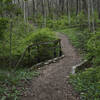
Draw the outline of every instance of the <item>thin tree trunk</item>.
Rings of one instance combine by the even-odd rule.
[[[27,22],[26,15],[26,1],[24,0],[24,22],[26,23]]]
[[[46,4],[46,0],[43,0],[44,10],[44,27],[46,27],[46,23],[47,19],[46,20],[47,15],[47,11],[46,7],[47,5]]]
[[[88,0],[88,22],[89,32],[91,29],[91,25],[90,22],[91,24],[90,19],[90,0]]]
[[[33,8],[33,16],[35,16],[35,4],[34,0],[32,0]]]
[[[70,24],[71,17],[70,14],[70,0],[68,0],[68,23]]]
[[[10,61],[9,66],[12,67],[12,22],[11,20],[10,27]]]
[[[97,6],[99,17],[100,20],[100,0],[98,0],[97,3],[98,6]]]
[[[92,28],[93,32],[95,32],[95,28],[94,19],[94,9],[93,0],[91,0],[91,8],[92,12],[91,10],[92,16]]]
[[[77,0],[76,3],[76,15],[78,15],[79,11],[79,0]]]

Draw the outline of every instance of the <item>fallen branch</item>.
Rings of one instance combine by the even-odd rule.
[[[76,69],[81,70],[85,70],[86,68],[90,68],[92,65],[91,60],[92,62],[93,57],[89,58],[91,59],[85,60],[79,64],[72,67],[72,74],[75,74],[76,73]]]

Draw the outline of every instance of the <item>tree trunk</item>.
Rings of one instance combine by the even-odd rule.
[[[71,17],[70,14],[70,0],[68,0],[68,22],[70,26]]]
[[[94,17],[94,9],[93,0],[91,0],[91,7],[92,19],[92,28],[93,32],[95,32],[95,28]]]
[[[27,23],[26,12],[26,1],[24,0],[24,22]]]
[[[91,26],[90,17],[90,0],[88,0],[88,22],[89,32],[91,30]]]
[[[12,22],[11,20],[10,27],[10,59],[9,66],[12,67]]]

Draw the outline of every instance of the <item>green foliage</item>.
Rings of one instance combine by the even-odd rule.
[[[55,40],[56,35],[55,32],[54,32],[47,28],[42,28],[44,29],[40,29],[34,32],[30,35],[29,36],[28,38],[27,36],[28,43],[29,41],[33,43],[35,43],[39,42],[37,43],[42,42]]]
[[[56,35],[54,31],[53,33],[50,29],[46,28],[45,28],[38,30],[34,32],[30,35],[28,35],[30,36],[26,38],[26,41],[29,45],[30,43],[35,44],[43,42],[53,41],[56,40]],[[33,49],[31,53],[32,56],[33,54],[32,59],[33,59],[35,60],[33,61],[38,61],[34,59],[37,59],[38,57],[40,61],[42,61],[47,60],[54,57],[53,53],[54,55],[53,51],[54,53],[53,48],[54,44],[52,43],[47,45],[43,45],[39,44],[41,45],[37,48],[37,46],[34,48]]]
[[[15,64],[18,60],[24,51],[27,46],[34,43],[34,44],[37,43],[43,42],[52,41],[56,39],[56,37],[55,33],[51,31],[51,30],[47,28],[43,29],[38,29],[36,32],[33,27],[33,26],[29,24],[25,24],[25,23],[21,21],[18,24],[15,20],[12,28],[12,52],[13,64]],[[38,61],[37,58],[39,58],[41,62],[42,61],[43,61],[54,57],[53,53],[54,51],[49,48],[51,48],[55,45],[51,44],[49,45],[41,45],[39,49],[39,55],[38,52],[37,47],[33,48],[31,53],[32,57],[31,55],[31,60],[35,65]],[[1,61],[0,62],[2,67],[4,66],[8,66],[9,60],[9,49],[10,51],[9,44],[9,29],[8,32],[5,36],[5,40],[1,41],[0,42],[3,42],[3,45],[0,46],[0,52],[3,52],[1,53],[0,53],[0,57]],[[22,67],[24,63],[24,66],[27,66],[28,62],[28,53],[26,53],[24,58],[22,62],[21,61]],[[5,62],[7,63],[4,63]]]
[[[54,19],[54,20],[50,18],[47,19],[47,27],[54,29],[64,29],[68,26],[74,26],[72,25],[77,26],[79,26],[80,29],[84,29],[84,28],[88,22],[87,16],[84,14],[84,11],[81,11],[77,16],[73,14],[73,16],[70,16],[70,23],[69,25],[69,20],[68,16],[64,15],[66,16],[62,16],[57,19]],[[96,17],[95,18],[96,20]]]
[[[79,49],[84,53],[87,53],[87,43],[91,36],[91,33],[88,32],[86,28],[84,31],[79,30],[79,28],[75,27],[77,28],[68,28],[70,27],[67,28],[61,31],[64,32],[66,34],[67,34],[71,41],[74,46]]]
[[[97,11],[95,11],[94,14],[94,20],[95,24],[99,23],[99,16]]]
[[[100,65],[100,32],[99,34],[98,32],[94,34],[90,39],[87,44],[88,52],[87,56],[90,58],[93,57],[93,61],[92,61],[96,66]]]
[[[59,19],[57,23],[59,27],[58,28],[62,29],[66,28],[66,27],[68,24],[68,17],[66,16],[62,16],[61,19]]]
[[[13,13],[17,16],[22,14],[22,13],[21,9],[17,7],[17,4],[16,6],[15,4]]]
[[[10,71],[6,69],[7,70],[3,69],[1,70],[0,68],[0,100],[3,100],[4,97],[4,100],[6,99],[15,100],[19,100],[17,96],[20,95],[21,92],[23,88],[23,84],[25,82],[28,80],[32,79],[31,78],[36,76],[40,74],[39,73],[35,71],[30,71],[27,69],[17,69],[15,72],[14,70]],[[20,91],[19,89],[20,86]],[[23,80],[23,83],[22,82]]]
[[[73,45],[82,51],[82,53],[85,53],[85,58],[89,59],[92,58],[93,58],[92,63],[96,66],[100,65],[100,36],[99,31],[94,34],[95,33],[89,33],[86,29],[83,31],[79,31],[78,28],[68,28],[64,30],[61,31],[68,35]]]
[[[50,28],[54,29],[58,26],[55,25],[57,25],[57,21],[56,20],[54,21],[50,19],[48,19],[47,22],[47,27]]]
[[[79,33],[77,28],[70,28],[67,27],[67,28],[60,31],[62,32],[67,35],[68,35],[69,38],[72,43],[75,47],[78,47],[79,44],[78,41],[76,34]]]
[[[79,73],[74,75],[71,75],[70,80],[70,82],[74,87],[77,92],[80,93],[81,99],[84,100],[99,100],[100,98],[100,67],[95,67],[97,68],[90,68],[88,69],[84,72]]]
[[[68,24],[68,17],[67,16],[64,16],[60,17],[60,18],[56,20],[55,18],[55,20],[49,19],[47,21],[47,27],[51,28],[55,30],[58,29],[62,29],[66,28],[66,27]]]
[[[1,4],[0,9],[0,13],[2,16],[5,11],[7,12],[5,13],[9,13],[13,11],[14,10],[13,7],[14,9],[14,4],[12,4],[12,0],[0,0],[0,6]]]
[[[84,11],[82,11],[77,15],[76,19],[76,23],[80,25],[81,29],[83,25],[87,23],[87,17],[84,13]]]
[[[34,15],[28,19],[31,19],[33,22],[34,23],[39,27],[41,28],[43,24],[43,17],[40,13],[38,14],[37,15],[37,16]]]
[[[18,16],[20,13],[21,15],[21,9],[19,8],[18,7],[16,4],[12,3],[12,0],[0,0],[0,14],[2,17],[6,15],[5,14],[8,16],[9,15],[10,17],[13,13],[14,14]]]
[[[0,18],[0,40],[1,38],[3,35],[3,34],[5,31],[7,27],[8,20],[5,18]]]
[[[27,47],[28,44],[25,39],[34,31],[34,27],[31,25],[27,23],[27,24],[21,19],[16,20],[16,18],[14,19],[12,19],[13,24],[12,27],[12,57],[13,65],[15,65],[21,55],[26,47]],[[10,45],[9,47],[10,40],[10,36],[9,38],[10,34],[10,23],[7,23],[7,27],[4,28],[4,35],[3,33],[4,40],[2,37],[0,40],[0,45],[1,43],[0,48],[0,66],[2,67],[7,66],[8,68],[9,58]],[[1,25],[0,27],[2,28]],[[6,28],[6,32],[5,30]]]
[[[99,68],[100,64],[100,30],[94,34],[95,33],[89,33],[86,28],[84,31],[79,31],[79,28],[68,28],[61,31],[64,32],[70,39],[74,46],[78,48],[82,51],[86,51],[83,53],[85,53],[85,57],[88,59],[93,58],[93,60],[91,61],[93,64],[94,68],[90,68],[86,69],[87,70],[83,72],[83,71],[74,75],[71,75],[70,80],[70,82],[78,93],[80,94],[82,100],[99,100],[100,98],[100,66]],[[85,68],[85,66],[82,67]]]
[[[81,31],[81,32],[77,34],[78,46],[77,47],[81,49],[83,52],[87,53],[87,43],[90,37],[91,37],[91,33],[89,33],[86,29],[85,31]]]
[[[25,39],[30,33],[31,35],[31,31],[32,33],[34,29],[33,26],[29,25],[31,24],[26,24],[22,21],[21,20],[18,24],[16,21],[13,21],[12,34],[12,47],[13,55],[20,55],[26,47],[27,45],[26,41],[25,43]],[[4,48],[2,46],[0,49],[3,49],[4,52],[6,52],[5,56],[8,56],[9,54],[9,43],[10,39],[9,38],[10,30],[8,29],[7,28],[8,32],[6,32],[5,36],[4,34],[5,40],[1,41],[0,42],[3,42],[4,44]],[[10,25],[9,26],[10,28]]]

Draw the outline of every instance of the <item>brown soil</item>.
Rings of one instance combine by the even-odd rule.
[[[79,100],[79,96],[76,94],[72,88],[68,83],[68,77],[72,70],[72,66],[73,66],[79,63],[80,62],[80,58],[73,46],[71,44],[66,36],[61,34],[58,34],[59,36],[62,40],[62,49],[65,56],[64,58],[59,61],[55,63],[53,63],[49,65],[47,65],[39,70],[40,72],[40,76],[36,78],[33,78],[33,79],[30,83],[27,88],[27,91],[25,91],[27,96],[22,97],[21,100]]]

